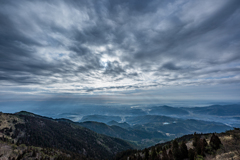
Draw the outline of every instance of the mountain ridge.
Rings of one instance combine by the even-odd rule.
[[[24,144],[28,146],[34,146],[48,148],[54,148],[73,152],[95,159],[101,159],[110,158],[120,151],[132,147],[129,143],[123,140],[99,134],[90,130],[86,128],[81,127],[73,122],[69,121],[64,121],[51,119],[36,115],[29,112],[20,112],[22,113],[10,114],[0,113],[1,126],[0,127],[2,137],[6,138],[10,141],[17,145]]]

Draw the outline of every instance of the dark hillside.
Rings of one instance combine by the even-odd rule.
[[[10,114],[0,114],[1,122],[5,125],[1,132],[9,139],[14,141],[17,145],[24,144],[28,146],[32,146],[54,148],[73,152],[87,156],[96,159],[101,159],[110,158],[116,154],[117,152],[131,148],[131,146],[126,142],[122,140],[98,134],[86,128],[81,127],[73,123],[69,123],[64,121],[57,121],[52,119],[44,118],[39,116],[35,116],[23,114],[18,114],[14,115]]]
[[[140,150],[128,150],[118,153],[115,159],[118,160],[125,160],[129,159],[134,160],[159,160],[157,159],[166,160],[201,160],[205,159],[212,160],[220,160],[239,159],[240,155],[240,145],[239,147],[240,139],[240,129],[238,128],[233,129],[235,130],[231,130],[221,133],[195,134],[197,133],[182,136],[182,137],[174,139],[174,140],[163,143],[158,144],[154,146]]]

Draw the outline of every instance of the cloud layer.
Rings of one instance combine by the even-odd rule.
[[[129,90],[158,88],[164,86],[177,86],[224,84],[239,84],[240,80],[240,0],[234,0],[183,0],[151,0],[137,1],[118,0],[84,1],[68,0],[36,1],[24,0],[20,3],[5,0],[0,2],[0,84],[2,92],[29,93],[81,93],[85,94],[104,93]]]

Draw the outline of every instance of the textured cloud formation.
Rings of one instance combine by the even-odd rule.
[[[224,84],[238,84],[240,80],[240,0],[183,0],[145,0],[141,1],[135,0],[104,0],[98,1],[90,0],[86,1],[66,0],[38,1],[24,0],[20,2],[3,0],[0,4],[0,83],[2,92],[54,93],[83,93],[87,94],[140,89],[148,89],[166,86],[176,86]]]

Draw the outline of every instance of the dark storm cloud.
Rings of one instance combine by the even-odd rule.
[[[240,0],[225,0],[202,1],[192,0],[183,1],[167,0],[147,0],[141,1],[135,0],[131,1],[125,0],[81,1],[72,0],[36,1],[25,0],[20,3],[9,1],[2,1],[0,7],[0,85],[19,85],[40,88],[50,92],[65,91],[88,92],[127,89],[139,89],[171,85],[193,85],[224,83],[239,83],[240,49],[240,20]]]
[[[107,62],[107,64],[106,68],[104,72],[104,74],[110,75],[114,77],[115,77],[125,72],[121,66],[120,65],[118,61],[114,61],[112,62]]]
[[[146,45],[150,47],[144,48],[138,52],[136,52],[134,57],[138,59],[152,59],[157,57],[163,55],[167,57],[175,58],[175,57],[183,59],[196,59],[199,55],[194,53],[189,53],[186,49],[193,46],[199,44],[197,43],[202,43],[203,39],[207,38],[212,39],[217,39],[218,37],[223,38],[220,34],[229,34],[229,29],[231,28],[226,28],[226,23],[233,14],[237,12],[239,13],[240,2],[233,0],[228,2],[219,8],[212,14],[206,17],[198,24],[194,25],[194,22],[186,22],[180,20],[180,16],[178,17],[175,15],[168,17],[170,22],[168,22],[175,26],[166,33],[158,33],[156,32],[152,41],[149,41],[149,44],[143,40],[140,42],[143,46]],[[217,45],[215,49],[219,49],[226,48],[230,43],[225,39],[227,41],[219,42],[212,45]],[[235,35],[231,34],[232,35],[228,35],[230,41],[239,41],[239,39],[235,39]],[[141,38],[142,37],[146,38],[141,33],[137,33],[137,37]],[[219,36],[217,33],[212,36],[212,32],[219,32]],[[231,26],[235,31],[237,26]],[[218,53],[213,53],[214,55],[218,56]],[[233,18],[231,23],[235,23]],[[192,19],[194,21],[197,19]],[[239,22],[237,25],[239,26]],[[211,45],[211,41],[209,44]],[[218,59],[217,57],[214,58]]]
[[[161,67],[169,70],[180,70],[181,68],[176,66],[174,63],[168,62],[169,63],[166,63]]]

